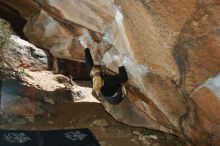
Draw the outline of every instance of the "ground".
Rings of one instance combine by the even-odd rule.
[[[0,126],[1,129],[12,129],[35,130],[44,130],[78,128],[89,128],[94,134],[99,142],[103,146],[144,146],[148,145],[157,146],[182,146],[183,144],[176,137],[155,131],[150,130],[141,128],[136,128],[128,126],[118,122],[114,119],[106,112],[101,104],[97,103],[83,103],[79,102],[77,103],[71,102],[66,103],[62,103],[54,105],[50,105],[46,108],[52,108],[54,111],[45,115],[35,117],[35,120],[29,118],[29,122],[20,122],[23,120],[11,120],[11,122],[3,123]]]

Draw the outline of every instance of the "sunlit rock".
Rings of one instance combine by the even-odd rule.
[[[35,103],[37,100],[46,101],[45,98],[51,98],[55,102],[59,102],[60,96],[65,96],[66,99],[72,100],[72,93],[71,89],[73,85],[70,80],[66,77],[62,75],[54,75],[51,71],[47,71],[48,69],[48,63],[49,61],[46,52],[15,35],[13,35],[9,24],[6,22],[0,19],[0,29],[1,45],[0,54],[1,58],[0,67],[1,88],[0,89],[0,110],[1,110],[10,114],[21,115],[35,115]]]
[[[16,75],[16,73],[21,73],[22,75],[22,70],[24,69],[28,69],[34,71],[47,70],[48,68],[48,60],[46,52],[40,49],[26,41],[15,35],[13,35],[9,34],[7,38],[7,39],[2,38],[3,42],[4,41],[0,51],[1,59],[1,65],[0,63],[1,68],[1,72],[7,76],[19,76],[18,74]],[[4,34],[3,32],[3,36],[6,36],[5,32]]]
[[[28,21],[25,27],[25,33],[30,41],[39,46],[50,51],[55,57],[72,60],[83,61],[83,51],[79,43],[79,39],[81,36],[90,38],[90,45],[92,54],[95,64],[100,64],[114,72],[118,72],[118,65],[115,59],[117,55],[125,55],[123,63],[128,73],[129,81],[126,85],[128,96],[123,102],[118,105],[111,105],[103,100],[102,103],[107,111],[111,114],[118,120],[130,125],[144,127],[174,134],[184,139],[191,144],[206,145],[219,145],[219,117],[217,112],[219,109],[218,84],[219,80],[217,75],[220,71],[220,54],[219,56],[220,38],[219,32],[220,24],[220,3],[216,0],[188,0],[180,1],[170,0],[164,1],[154,0],[89,0],[77,1],[67,0],[62,2],[53,0],[39,0],[36,7],[41,10],[31,14],[21,13]],[[4,2],[21,12],[27,12],[29,8],[26,10],[20,8],[20,3],[16,4],[12,0]]]
[[[115,6],[111,0],[108,1],[104,0],[95,0],[91,1],[91,0],[78,1],[66,0],[65,2],[61,1],[49,0],[39,0],[40,4],[44,6],[47,11],[56,13],[52,13],[62,18],[66,19],[68,21],[97,32],[103,33],[105,29],[106,26],[114,19],[115,13]]]
[[[220,117],[217,113],[220,109],[220,75],[218,74],[217,76],[208,80],[203,84],[194,90],[191,96],[194,101],[199,108],[202,112],[207,118],[208,119],[214,123],[218,124],[219,126],[220,122]]]

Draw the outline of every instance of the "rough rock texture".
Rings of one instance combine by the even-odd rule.
[[[0,73],[1,87],[0,98],[0,110],[11,114],[15,113],[19,115],[26,115],[35,114],[35,104],[37,100],[44,101],[50,103],[54,103],[59,102],[60,96],[64,96],[66,100],[72,100],[72,93],[71,89],[73,85],[70,80],[66,77],[60,74],[54,75],[52,72],[48,71],[48,60],[46,52],[40,49],[15,35],[12,34],[11,28],[7,22],[1,19],[0,20],[0,38],[1,42],[0,57]]]
[[[82,56],[82,49],[79,48],[73,51],[73,45],[72,40],[73,42],[73,37],[70,32],[66,29],[59,25],[59,23],[52,18],[48,13],[43,10],[41,10],[39,14],[37,16],[33,16],[27,23],[24,28],[24,32],[29,39],[30,39],[32,43],[38,44],[43,48],[50,50],[53,56],[61,58],[65,58],[68,59],[75,58],[73,59],[78,60],[83,57]],[[70,55],[70,50],[76,53]],[[81,54],[78,53],[76,52],[80,52],[81,50]]]
[[[220,109],[220,105],[219,101],[220,97],[220,76],[218,73],[218,75],[212,78],[211,78],[203,84],[196,88],[190,96],[195,103],[198,107],[198,115],[199,121],[202,125],[204,129],[205,129],[209,132],[208,139],[210,142],[213,137],[213,142],[214,140],[217,144],[219,142],[219,138],[217,138],[212,134],[214,133],[217,135],[219,135],[220,131],[220,126],[219,128],[220,121],[220,117],[218,113],[218,112]]]
[[[102,64],[111,70],[117,72],[117,65],[114,61],[114,56],[120,54],[125,54],[124,64],[129,74],[128,96],[120,105],[113,106],[103,101],[106,110],[109,112],[118,120],[131,125],[150,128],[174,134],[183,138],[192,144],[205,145],[220,145],[219,120],[217,113],[219,109],[219,92],[220,88],[218,84],[219,80],[220,60],[220,2],[217,0],[184,0],[179,1],[171,0],[88,0],[77,1],[67,0],[61,2],[53,0],[28,1],[32,4],[27,8],[21,7],[23,5],[12,0],[6,2],[2,2],[15,9],[28,21],[24,29],[25,34],[31,42],[50,51],[55,57],[82,61],[83,57],[83,52],[79,44],[78,38],[82,35],[91,37],[92,55],[96,63]],[[35,12],[28,15],[28,12],[30,7],[34,7]]]
[[[90,79],[89,74],[87,70],[86,66],[83,62],[79,62],[65,59],[57,59],[58,74],[59,73],[69,77],[72,76],[70,77],[74,80],[88,80]]]
[[[31,71],[36,71],[47,70],[48,66],[48,61],[46,52],[40,49],[26,41],[15,35],[13,35],[10,27],[8,23],[0,19],[1,26],[0,30],[1,36],[0,34],[1,40],[1,50],[0,48],[1,61],[0,66],[1,70],[1,74],[6,74],[2,76],[6,77],[12,75],[12,76],[18,74],[18,73],[22,74],[24,73],[23,69],[27,69]]]

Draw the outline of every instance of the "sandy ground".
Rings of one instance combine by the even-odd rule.
[[[179,146],[183,145],[175,137],[161,133],[156,131],[152,131],[147,129],[131,127],[118,122],[112,118],[109,114],[105,112],[103,106],[98,103],[75,103],[63,103],[55,105],[50,105],[50,108],[53,109],[53,113],[41,116],[35,117],[35,120],[31,122],[27,122],[22,124],[19,124],[14,121],[5,124],[1,124],[0,127],[2,129],[11,129],[34,130],[46,130],[59,129],[80,128],[89,128],[94,134],[102,146],[145,146],[149,145],[156,146]],[[145,137],[148,136],[148,138]]]

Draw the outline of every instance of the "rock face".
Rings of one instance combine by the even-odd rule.
[[[193,101],[194,101],[198,108],[198,114],[199,122],[202,124],[203,128],[208,130],[209,132],[209,140],[213,138],[212,133],[214,133],[217,135],[219,134],[220,130],[219,126],[220,122],[220,118],[218,113],[217,112],[220,108],[219,98],[220,98],[219,90],[220,88],[220,76],[218,73],[218,75],[210,79],[195,89],[190,96]],[[214,137],[213,142],[214,140],[217,144],[219,141],[219,139]]]
[[[2,76],[6,77],[5,78],[10,76],[15,77],[15,79],[18,74],[24,74],[23,69],[27,69],[31,71],[38,71],[47,70],[48,68],[48,61],[46,52],[40,49],[26,41],[17,36],[12,34],[9,24],[1,19],[0,18],[1,24],[1,37],[1,51],[0,49],[1,61],[0,67],[1,69],[1,74],[6,74]]]
[[[1,86],[0,91],[0,109],[2,112],[6,112],[10,114],[29,115],[36,114],[35,111],[39,108],[35,105],[36,101],[43,101],[51,103],[59,102],[60,96],[65,96],[65,98],[72,100],[72,94],[71,89],[73,85],[69,79],[64,76],[59,74],[55,75],[50,71],[48,71],[48,58],[46,52],[40,49],[26,41],[17,36],[13,34],[8,23],[0,18],[0,37],[1,41],[0,58],[0,73],[1,81],[0,79]]]
[[[168,0],[92,0],[77,1],[67,0],[61,2],[53,0],[41,0],[37,1],[24,0],[24,3],[29,3],[29,8],[23,8],[21,3],[16,3],[12,0],[5,2],[1,0],[4,4],[17,10],[27,21],[23,31],[31,42],[45,49],[49,50],[55,57],[72,60],[83,61],[83,52],[78,40],[82,35],[91,37],[92,56],[96,63],[102,64],[111,70],[117,72],[117,65],[114,60],[114,56],[121,54],[126,54],[123,62],[129,74],[129,82],[127,86],[128,98],[124,100],[120,105],[113,106],[103,101],[106,110],[109,112],[118,120],[131,125],[150,128],[177,135],[192,144],[205,145],[220,145],[220,125],[218,113],[220,101],[219,100],[219,91],[220,51],[220,2],[217,0],[186,0],[182,1]],[[28,14],[28,12],[31,6],[35,11]]]

